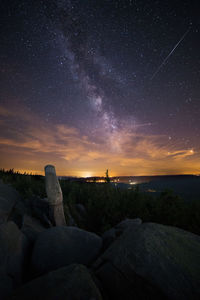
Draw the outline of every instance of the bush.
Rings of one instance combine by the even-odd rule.
[[[3,181],[5,183],[10,184],[17,189],[23,198],[28,198],[34,195],[37,195],[41,197],[45,197],[45,192],[44,177],[39,175],[23,174],[16,172],[12,169],[8,171],[6,171],[2,169],[1,171],[0,169],[0,177]]]
[[[137,186],[134,190],[123,189],[108,183],[99,183],[73,182],[65,180],[60,180],[60,182],[63,193],[64,208],[67,216],[69,210],[72,216],[80,227],[87,230],[101,234],[106,230],[114,226],[118,223],[126,218],[140,218],[145,222],[154,222],[169,225],[176,226],[200,235],[200,201],[184,201],[178,196],[171,191],[165,191],[157,197],[153,197],[148,194],[142,194]],[[20,174],[12,169],[8,171],[0,170],[0,178],[6,183],[12,184],[21,194],[25,199],[35,195],[42,197],[46,197],[44,180],[43,176]],[[77,202],[83,204],[87,212],[87,216],[85,220],[80,220],[76,207]]]

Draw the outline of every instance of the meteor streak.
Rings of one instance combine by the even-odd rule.
[[[173,53],[178,46],[183,40],[189,32],[190,31],[190,27],[183,35],[180,40],[179,40],[171,51],[163,61],[161,64],[154,73],[151,78],[151,80],[155,77],[162,67],[167,61],[169,58]]]

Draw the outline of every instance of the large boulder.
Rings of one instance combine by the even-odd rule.
[[[26,214],[23,217],[23,221],[22,225],[21,230],[25,235],[32,244],[36,239],[39,234],[40,233],[46,229],[41,222],[37,219]]]
[[[5,222],[11,217],[12,213],[13,210],[17,202],[21,200],[20,197],[19,193],[13,188],[9,185],[5,184],[1,181],[0,182],[0,224],[4,223]]]
[[[132,226],[133,229],[134,225],[136,225],[134,226],[140,225],[142,224],[142,220],[139,218],[132,219],[126,218],[126,219],[122,221],[119,223],[114,227],[116,231],[116,235],[119,236],[121,234],[127,229],[131,226]]]
[[[45,230],[44,232],[40,233],[34,245],[31,262],[31,268],[34,276],[48,272],[73,263],[78,263],[88,265],[96,258],[100,251],[102,246],[102,239],[98,236],[96,234],[85,231],[75,227],[58,226]]]
[[[174,227],[151,223],[144,223],[139,226],[130,226],[101,256],[94,265],[95,274],[113,299],[158,299],[189,300],[200,299],[200,237],[189,232]]]
[[[108,248],[116,239],[118,237],[127,229],[128,229],[131,225],[133,229],[134,226],[137,226],[142,224],[142,220],[140,218],[130,219],[127,218],[119,223],[114,227],[108,230],[102,235],[103,241],[103,248],[104,250]]]
[[[3,300],[8,298],[11,294],[13,290],[13,282],[12,277],[11,277],[7,274],[5,269],[2,267],[0,267],[0,299],[2,299]]]
[[[96,286],[93,281],[91,276],[88,271],[83,265],[74,264],[69,266],[61,268],[55,271],[49,272],[49,273],[30,282],[15,291],[10,300],[20,300],[24,299],[33,300],[82,300],[102,300],[101,294]]]
[[[0,264],[1,272],[5,273],[4,279],[7,275],[13,279],[13,285],[16,286],[21,283],[26,261],[28,247],[28,243],[26,238],[21,232],[18,228],[15,223],[10,221],[10,222],[2,224],[0,227]]]

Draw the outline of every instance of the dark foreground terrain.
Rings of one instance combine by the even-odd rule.
[[[118,185],[102,183],[90,183],[66,180],[60,180],[63,195],[64,207],[67,213],[70,209],[70,213],[79,227],[100,234],[107,230],[126,218],[135,218],[139,217],[146,222],[154,222],[178,227],[200,235],[200,177],[194,176],[170,176],[160,178],[156,177],[148,177],[148,182],[137,185],[124,185]],[[16,173],[12,170],[6,172],[2,170],[0,173],[0,178],[6,183],[10,184],[17,189],[24,201],[33,197],[38,196],[42,198],[46,197],[44,178],[43,176],[24,175]],[[78,213],[76,204],[80,204],[84,206],[87,212],[87,216],[81,219]],[[188,196],[182,197],[180,196],[181,188],[183,194]],[[172,190],[175,186],[175,191]]]
[[[49,299],[53,300],[124,299],[164,299],[173,300],[200,299],[200,206],[198,200],[185,201],[171,191],[163,191],[156,197],[139,191],[138,187],[131,189],[122,189],[107,183],[103,184],[65,181],[60,181],[63,193],[63,202],[66,220],[66,225],[58,226],[52,223],[47,205],[48,199],[45,190],[45,182],[44,177],[17,174],[11,170],[7,172],[1,170],[0,176],[0,299],[25,299],[30,300]]]

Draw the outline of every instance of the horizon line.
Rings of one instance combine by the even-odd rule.
[[[110,178],[121,177],[153,177],[170,176],[200,176],[200,172],[198,173],[183,173],[169,174],[161,174],[143,175],[115,175],[109,176]],[[21,170],[21,171],[13,168],[7,169],[1,168],[0,171],[4,171],[7,172],[13,170],[14,173],[17,173],[21,175],[32,175],[45,176],[45,175],[36,171],[29,171]],[[104,178],[107,176],[98,175],[90,176],[86,176],[68,175],[58,175],[57,173],[57,177],[64,177],[81,178],[93,178],[97,177]]]

